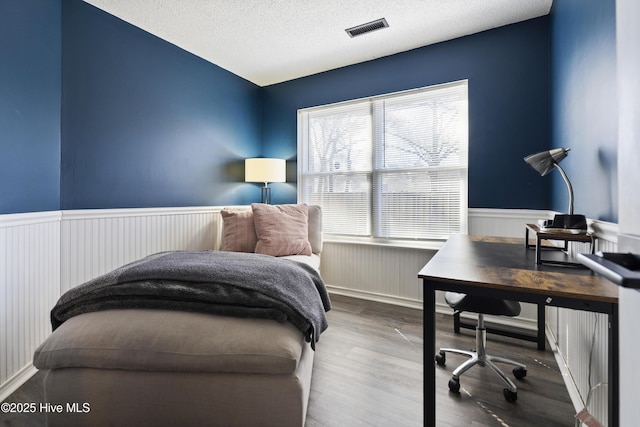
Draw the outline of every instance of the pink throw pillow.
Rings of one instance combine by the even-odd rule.
[[[306,204],[290,204],[280,205],[252,204],[253,218],[258,241],[255,248],[255,252],[275,256],[300,255],[311,255],[312,251],[308,236],[308,208]]]
[[[221,213],[223,220],[223,240],[221,250],[225,251],[240,252],[248,252],[253,253],[255,250],[257,239],[254,223],[253,214],[252,210],[238,211],[222,209]]]

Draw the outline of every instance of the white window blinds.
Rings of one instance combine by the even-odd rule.
[[[299,137],[298,170],[298,193],[300,202],[322,205],[324,233],[395,239],[442,239],[453,233],[465,233],[467,229],[467,200],[468,122],[467,81],[453,83],[345,103],[300,110],[298,116]]]

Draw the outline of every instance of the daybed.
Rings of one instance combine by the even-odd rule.
[[[215,267],[225,271],[221,283],[238,274],[252,285],[218,289],[213,296],[208,293],[210,283],[185,291],[194,273],[180,259],[191,259],[191,253],[175,252],[156,254],[118,269],[65,293],[52,311],[53,334],[38,348],[34,356],[34,365],[45,372],[45,402],[63,405],[61,412],[47,412],[48,425],[225,426],[304,426],[309,395],[315,344],[326,325],[326,319],[302,315],[321,304],[322,318],[331,305],[317,270],[321,248],[321,210],[317,206],[295,205],[253,205],[251,210],[223,211],[224,231],[222,251],[199,251],[195,261],[186,261],[201,270],[202,258],[222,257]],[[286,288],[307,287],[301,294],[282,291],[287,299],[307,298],[298,305],[273,299],[270,289],[279,290],[288,278],[269,279],[265,271],[288,269],[294,265],[296,283]],[[151,281],[149,265],[170,258],[169,278]],[[122,285],[125,289],[115,302],[105,297]],[[159,299],[157,288],[169,287],[168,297]],[[310,291],[305,272],[309,272],[314,288]],[[255,307],[247,307],[247,301],[256,299]],[[263,277],[263,282],[254,284],[254,277]],[[283,252],[304,254],[287,257]],[[172,299],[186,300],[174,306]],[[306,234],[299,238],[302,224]],[[254,251],[273,255],[250,254]],[[214,301],[203,305],[202,299]],[[290,262],[287,258],[303,262]]]

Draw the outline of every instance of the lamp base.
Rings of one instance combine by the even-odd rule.
[[[541,227],[544,230],[551,230],[564,231],[578,234],[579,233],[587,233],[587,223],[585,215],[569,214],[557,214],[552,221],[547,220]]]
[[[271,204],[271,188],[265,185],[264,187],[261,187],[261,203],[266,204]]]

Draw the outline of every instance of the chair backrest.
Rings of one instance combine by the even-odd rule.
[[[509,316],[519,316],[521,309],[519,302],[495,298],[452,292],[445,292],[445,300],[449,306],[455,310],[462,312],[472,312],[485,314]]]

